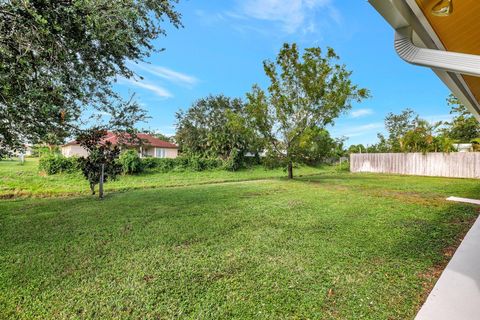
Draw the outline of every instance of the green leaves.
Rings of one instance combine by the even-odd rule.
[[[464,143],[468,143],[472,140],[476,138],[480,137],[480,124],[477,119],[473,116],[465,106],[461,104],[459,100],[455,96],[451,95],[447,99],[448,104],[451,108],[451,113],[454,117],[451,122],[446,122],[446,134],[452,139],[457,140]]]
[[[369,91],[351,83],[350,79],[351,73],[345,66],[337,63],[338,57],[332,48],[328,48],[326,54],[322,55],[322,51],[319,47],[305,49],[302,54],[295,43],[291,44],[285,43],[279,53],[275,62],[264,61],[264,71],[271,83],[266,92],[256,85],[254,85],[251,92],[247,94],[247,110],[255,128],[270,144],[272,150],[278,157],[286,159],[287,163],[294,161],[304,162],[306,150],[300,146],[300,142],[307,140],[306,133],[309,129],[321,129],[330,124],[344,112],[351,108],[351,101],[361,101],[369,96]]]
[[[105,142],[102,140],[107,136],[107,131],[99,128],[93,128],[88,130],[84,130],[77,138],[77,140],[83,148],[87,150],[89,154],[88,156],[79,158],[80,167],[84,176],[89,182],[92,194],[95,194],[95,186],[100,182],[102,166],[104,166],[104,182],[111,180],[115,180],[118,175],[122,172],[122,165],[116,161],[118,160],[120,153],[120,148],[116,145],[112,145],[109,141]]]
[[[249,152],[261,151],[262,145],[255,133],[249,125],[246,118],[247,114],[243,101],[237,98],[230,98],[223,95],[216,95],[197,100],[186,112],[181,112],[177,113],[177,132],[176,139],[182,151],[189,155],[195,155],[208,158],[208,157],[219,158],[225,160],[231,158],[242,159],[245,152]]]
[[[112,85],[117,77],[131,78],[135,74],[126,66],[127,61],[138,61],[148,56],[154,48],[152,41],[165,34],[164,24],[166,20],[176,27],[181,27],[180,14],[174,10],[177,0],[158,0],[140,1],[128,0],[114,1],[104,0],[92,1],[88,0],[76,1],[26,1],[14,0],[0,2],[0,157],[8,151],[18,149],[27,141],[37,142],[49,133],[69,134],[78,123],[85,110],[94,111],[98,114],[110,106],[121,108],[126,105],[112,89]],[[130,111],[134,119],[126,119],[125,114],[110,112],[112,116],[120,115],[120,122],[131,124],[139,116]]]

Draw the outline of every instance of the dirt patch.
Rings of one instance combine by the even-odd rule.
[[[8,193],[10,194],[1,194],[0,196],[0,200],[3,200],[12,199],[16,197],[16,195],[12,193]]]

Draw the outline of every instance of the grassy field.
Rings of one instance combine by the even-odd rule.
[[[137,177],[126,177],[110,185],[106,199],[102,201],[80,193],[79,178],[70,176],[42,177],[31,167],[0,163],[3,194],[41,195],[45,198],[16,197],[0,201],[0,319],[173,319],[412,319],[460,240],[478,214],[474,206],[450,203],[444,200],[449,195],[479,197],[480,183],[472,180],[358,174],[303,168],[304,176],[291,181],[280,178],[284,172],[257,169],[233,173],[219,171],[202,173],[148,174]],[[47,194],[72,196],[46,198]],[[22,182],[25,175],[31,180]]]
[[[28,159],[23,165],[16,161],[0,161],[0,198],[66,196],[90,193],[88,183],[80,173],[72,174],[61,174],[48,176],[38,171],[38,159]],[[171,172],[167,174],[152,171],[133,176],[120,176],[118,180],[105,184],[106,192],[113,190],[118,191],[123,190],[142,189],[158,187],[166,187],[185,186],[202,184],[266,179],[283,177],[287,174],[282,169],[266,170],[262,167],[255,167],[237,172],[230,172],[222,170],[218,170],[203,172]],[[298,175],[311,175],[326,171],[310,167],[301,167],[294,172]]]

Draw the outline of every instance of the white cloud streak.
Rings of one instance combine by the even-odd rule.
[[[432,124],[433,124],[440,121],[447,122],[451,121],[453,119],[453,115],[449,114],[445,114],[441,115],[431,115],[423,117],[419,117],[427,121]]]
[[[373,131],[377,131],[384,128],[384,123],[382,122],[374,122],[376,123],[364,124],[366,125],[353,126],[348,128],[344,130],[339,130],[336,135],[350,137],[355,137],[364,135]]]
[[[162,78],[175,83],[185,85],[192,86],[198,83],[198,79],[196,77],[179,72],[165,67],[148,64],[136,64],[137,67],[157,77]]]
[[[374,114],[374,111],[371,109],[359,109],[352,111],[350,114],[352,118],[358,118]]]
[[[173,97],[173,94],[172,94],[166,89],[162,87],[148,82],[132,80],[132,79],[121,78],[118,82],[121,84],[129,85],[148,90],[148,91],[152,92],[158,96],[164,98],[169,98]]]
[[[325,11],[330,18],[337,23],[341,22],[341,17],[338,11],[335,9],[330,0],[243,0],[238,0],[239,4],[239,13],[245,16],[259,20],[275,22],[279,23],[285,32],[291,34],[300,31],[305,33],[314,32],[316,28],[315,19],[315,14],[320,10]]]

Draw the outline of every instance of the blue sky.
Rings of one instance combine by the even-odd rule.
[[[334,137],[348,136],[347,144],[372,144],[376,142],[376,134],[383,131],[383,119],[388,112],[398,112],[407,107],[413,108],[422,116],[432,121],[449,119],[449,111],[445,100],[449,92],[443,83],[428,69],[408,65],[397,57],[393,48],[393,31],[376,11],[365,1],[325,0],[183,0],[177,8],[183,16],[184,28],[178,29],[168,27],[168,37],[158,39],[155,43],[158,48],[166,48],[163,52],[153,54],[148,60],[149,64],[132,65],[133,69],[145,79],[141,81],[120,80],[115,87],[124,97],[135,92],[137,100],[150,112],[151,120],[141,126],[170,135],[174,134],[175,114],[179,109],[186,109],[197,99],[208,95],[221,93],[234,97],[243,97],[255,82],[266,88],[268,84],[262,68],[262,60],[273,59],[284,42],[297,42],[301,48],[316,46],[334,48],[348,68],[353,71],[353,79],[355,83],[370,90],[373,97],[354,106],[352,110],[338,119],[330,131]]]

